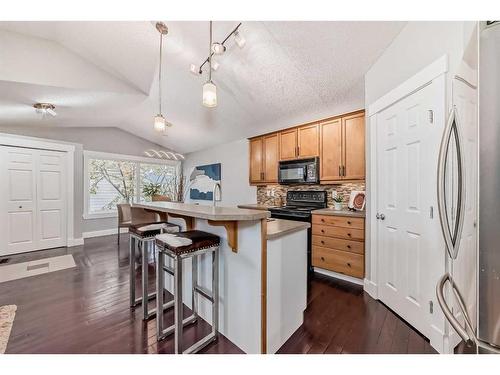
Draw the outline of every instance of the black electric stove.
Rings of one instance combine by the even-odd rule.
[[[277,218],[281,219],[307,222],[311,222],[312,214],[310,213],[314,210],[325,208],[327,207],[327,193],[324,191],[287,191],[286,205],[278,208],[274,208],[270,209],[272,218]],[[308,257],[308,274],[313,273],[311,253],[312,232],[310,227],[308,233],[307,249]]]

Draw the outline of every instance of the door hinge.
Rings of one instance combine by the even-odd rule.
[[[429,311],[432,315],[433,313],[433,301],[431,301],[433,300],[429,301]]]
[[[430,218],[433,219],[433,206],[430,206]]]
[[[428,110],[429,120],[429,121],[432,125],[434,119],[433,110]]]

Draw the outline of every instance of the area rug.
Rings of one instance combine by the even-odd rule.
[[[65,255],[36,260],[27,262],[10,264],[0,266],[0,283],[23,278],[71,268],[77,267],[72,254]]]
[[[17,305],[8,305],[4,306],[0,306],[0,354],[4,354],[6,350],[12,327],[17,308]]]

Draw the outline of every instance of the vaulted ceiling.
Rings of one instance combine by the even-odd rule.
[[[152,118],[158,111],[158,58],[159,36],[152,22],[0,22],[0,125],[64,127],[116,126],[163,146],[184,153],[331,115],[361,108],[364,104],[364,74],[404,26],[404,22],[243,22],[240,29],[247,42],[242,50],[232,40],[228,41],[226,54],[216,58],[221,67],[212,75],[218,88],[219,105],[210,110],[201,105],[201,87],[207,76],[194,76],[188,71],[191,63],[198,65],[208,56],[208,22],[167,22],[169,33],[164,40],[163,112],[168,121],[173,123],[166,136],[157,134],[152,127]],[[57,116],[41,118],[31,106],[36,102],[49,102],[56,106]],[[221,41],[239,22],[214,22],[214,40]]]

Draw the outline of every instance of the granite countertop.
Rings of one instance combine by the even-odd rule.
[[[202,219],[218,221],[248,221],[264,219],[270,216],[270,213],[266,211],[253,209],[243,209],[232,207],[214,207],[211,205],[199,205],[182,203],[168,202],[144,202],[142,203],[133,204],[133,206],[163,212]]]
[[[363,211],[351,211],[346,209],[338,210],[340,211],[335,210],[332,208],[324,208],[326,209],[321,209],[312,211],[312,214],[328,215],[335,216],[357,217],[360,217],[364,218],[367,212]]]
[[[302,230],[307,229],[311,226],[310,223],[306,222],[295,221],[279,219],[273,219],[268,219],[267,228],[267,239],[269,240],[278,238],[284,235]]]
[[[245,209],[265,210],[270,210],[268,209],[279,207],[274,205],[260,204],[242,204],[237,206],[238,208]]]

